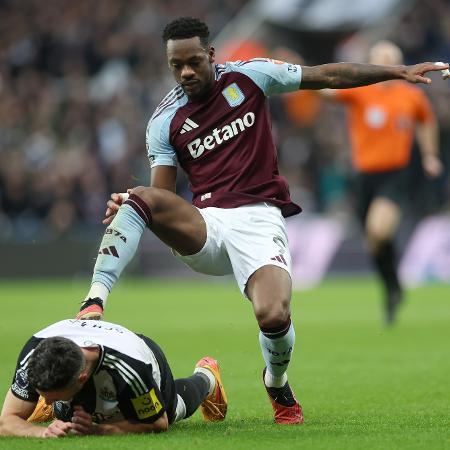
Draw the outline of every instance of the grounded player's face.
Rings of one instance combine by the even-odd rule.
[[[57,401],[68,401],[72,399],[80,390],[83,386],[76,382],[69,387],[52,391],[43,391],[37,390],[38,393],[44,398],[47,405],[49,405]]]
[[[205,49],[198,36],[189,39],[171,40],[167,41],[167,55],[169,68],[173,74],[178,84],[180,84],[183,90],[190,99],[195,100],[201,99],[209,92],[213,85],[214,81],[214,70],[212,65],[215,55],[213,46]]]
[[[72,399],[82,388],[89,377],[87,373],[84,370],[73,383],[66,387],[57,390],[47,391],[43,391],[36,389],[39,395],[43,397],[48,406],[56,401],[68,401]]]

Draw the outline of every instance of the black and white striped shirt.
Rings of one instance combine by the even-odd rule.
[[[26,401],[37,401],[39,394],[28,384],[27,373],[28,360],[41,340],[49,337],[60,336],[71,340],[81,347],[99,346],[100,357],[94,373],[72,400],[64,405],[66,410],[70,411],[72,405],[80,405],[93,415],[95,421],[99,423],[118,421],[122,419],[151,423],[167,412],[170,420],[176,408],[176,397],[171,373],[161,349],[147,337],[138,335],[119,325],[102,321],[63,320],[47,327],[34,335],[25,345],[19,357],[11,389],[15,396]]]

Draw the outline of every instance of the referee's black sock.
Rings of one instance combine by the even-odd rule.
[[[187,378],[175,379],[175,385],[177,394],[181,396],[186,406],[186,414],[184,418],[191,416],[199,407],[208,394],[210,383],[208,377],[201,373],[198,372]]]
[[[381,244],[377,252],[374,256],[375,265],[382,279],[387,292],[397,291],[400,290],[400,284],[397,273],[397,258],[394,246],[392,241],[387,241]]]
[[[403,292],[398,278],[397,269],[397,259],[393,243],[392,241],[388,241],[382,244],[374,258],[375,265],[383,281],[385,289],[385,303],[386,323],[391,324],[395,321],[396,311],[403,298]]]

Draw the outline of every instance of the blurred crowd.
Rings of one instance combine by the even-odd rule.
[[[179,2],[175,0],[46,0],[0,0],[0,240],[52,239],[72,233],[87,235],[101,225],[106,200],[111,192],[121,192],[127,187],[149,183],[149,167],[145,149],[145,128],[152,111],[175,82],[168,76],[161,36],[163,25],[180,14]],[[328,212],[348,208],[348,145],[344,114],[338,106],[323,103],[311,94],[305,93],[301,100],[288,96],[275,100],[272,105],[282,173],[288,177],[294,198],[308,211]],[[418,2],[416,7],[404,17],[391,38],[404,49],[407,62],[426,60],[450,60],[450,10],[446,3],[437,0],[433,2]],[[182,14],[200,17],[209,24],[213,38],[239,11],[247,0],[191,0],[183,5]],[[432,98],[441,126],[441,147],[448,170],[450,147],[449,83],[437,80],[427,92]],[[449,202],[448,181],[444,176],[436,189],[440,196],[437,205],[441,207]],[[336,59],[348,60],[358,43],[348,42],[337,48]],[[180,191],[184,192],[186,183],[180,178]]]
[[[145,129],[151,113],[174,82],[167,79],[167,70],[161,36],[164,25],[179,14],[179,2],[175,0],[46,0],[1,0],[0,5],[0,237],[4,239],[45,239],[81,229],[91,230],[90,225],[100,225],[109,193],[123,190],[128,186],[149,183],[149,167],[145,149]],[[208,22],[213,36],[235,15],[245,0],[221,0],[214,2],[214,9],[207,0],[194,0],[183,4],[183,14],[199,16]]]

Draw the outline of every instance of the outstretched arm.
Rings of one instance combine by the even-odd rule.
[[[408,66],[401,65],[395,66],[386,66],[367,64],[345,63],[334,63],[315,66],[302,66],[302,79],[300,89],[322,89],[326,88],[337,89],[349,88],[363,86],[394,79],[401,79],[413,83],[423,83],[427,84],[431,83],[431,79],[425,76],[426,73],[432,71],[440,71],[449,67],[446,63],[444,66],[429,62]]]
[[[27,421],[27,419],[32,413],[37,403],[22,400],[14,396],[9,389],[6,396],[2,411],[0,418],[0,436],[14,436],[31,437],[52,438],[65,437],[70,433],[72,424],[56,420],[46,427],[36,425]]]

